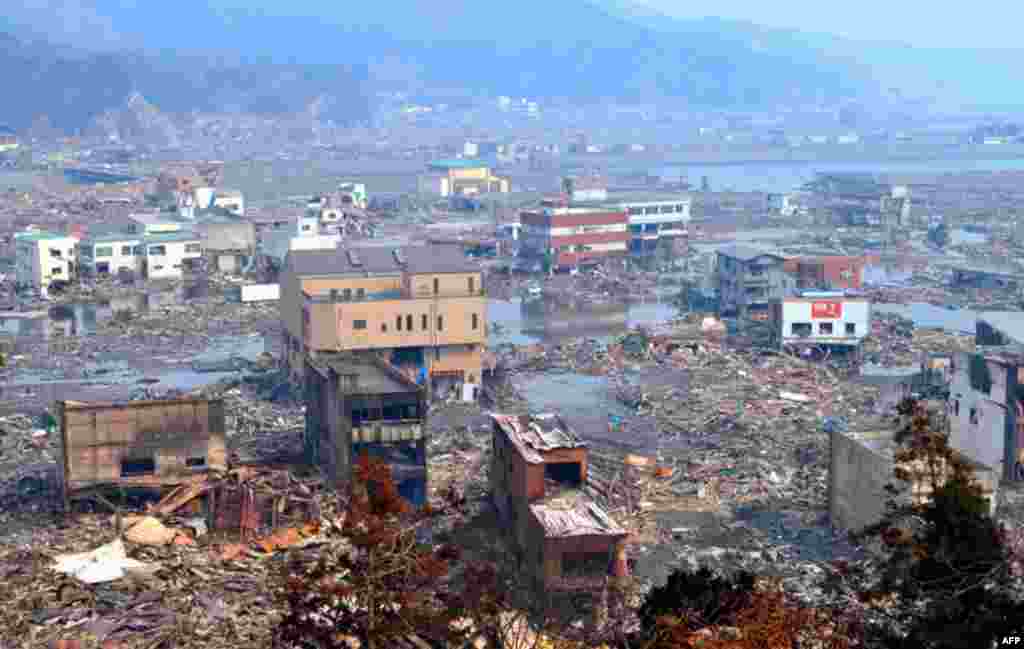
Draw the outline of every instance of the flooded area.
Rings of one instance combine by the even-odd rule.
[[[951,309],[926,303],[910,303],[908,304],[877,304],[872,307],[878,313],[890,313],[913,321],[915,326],[919,328],[940,329],[955,333],[974,334],[977,320],[989,313],[998,317],[1017,317],[1024,327],[1024,315],[1019,312],[1005,311],[977,311],[965,309]]]
[[[573,309],[556,306],[540,299],[526,300],[517,298],[508,301],[490,300],[488,305],[489,341],[490,345],[507,344],[530,344],[544,342],[554,342],[580,336],[586,336],[605,342],[633,328],[652,325],[672,319],[677,313],[677,309],[664,298],[627,303],[621,301],[587,305]]]

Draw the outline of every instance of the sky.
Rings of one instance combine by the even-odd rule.
[[[646,5],[664,13],[682,18],[701,18],[709,16],[748,21],[758,25],[842,36],[855,40],[899,42],[924,47],[1022,49],[1019,25],[1024,24],[1024,3],[1019,0],[985,0],[973,3],[937,3],[933,0],[863,0],[835,3],[818,0],[717,0],[713,2],[695,2],[691,0],[621,0],[627,3]],[[119,15],[145,5],[136,0],[15,0],[6,10],[10,18],[42,27],[46,31],[76,35],[84,39],[115,44],[127,35],[118,31],[119,16],[107,14],[113,6]],[[281,14],[297,13],[316,14],[321,6],[326,13],[337,13],[337,0],[180,0],[184,5],[210,2],[219,6],[276,7]]]
[[[902,42],[924,47],[975,48],[1022,48],[1020,26],[1024,21],[1024,4],[1018,0],[985,0],[971,3],[939,2],[932,0],[858,0],[854,2],[824,2],[820,0],[716,0],[712,2],[695,2],[691,0],[633,0],[668,14],[683,18],[700,18],[711,15],[724,18],[749,21],[759,25],[838,35],[858,40]]]

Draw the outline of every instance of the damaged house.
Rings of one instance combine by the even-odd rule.
[[[552,414],[532,416],[494,415],[491,485],[492,500],[502,522],[508,527],[523,568],[549,591],[587,590],[603,586],[609,577],[627,577],[628,569],[625,559],[625,543],[628,533],[583,491],[587,478],[587,450],[584,444],[559,416]]]
[[[427,478],[425,422],[427,412],[426,389],[379,357],[374,355],[351,355],[320,362],[307,361],[305,382],[306,410],[305,450],[310,463],[319,466],[328,483],[336,487],[347,484],[351,475],[353,459],[364,452],[384,460],[390,465],[400,495],[417,506],[425,503]]]
[[[178,486],[210,471],[227,469],[224,404],[221,400],[187,399],[117,403],[88,403],[69,401],[57,401],[56,416],[60,428],[59,447],[62,468],[58,473],[59,488],[65,505],[81,491],[108,486],[157,488]]]

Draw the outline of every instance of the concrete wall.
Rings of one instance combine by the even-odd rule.
[[[1010,476],[1013,462],[1016,458],[1016,420],[1014,408],[1007,405],[1008,383],[1010,393],[1016,390],[1016,376],[1005,366],[992,361],[986,361],[992,381],[992,389],[988,395],[975,389],[970,382],[971,353],[957,353],[954,358],[948,409],[951,445],[975,461],[994,468],[999,476]],[[1011,457],[1011,464],[1007,467],[1007,457]]]
[[[830,435],[831,448],[829,487],[829,511],[832,524],[839,529],[858,530],[879,521],[884,513],[888,496],[884,490],[885,484],[896,483],[891,458],[874,451],[858,440],[836,431]]]

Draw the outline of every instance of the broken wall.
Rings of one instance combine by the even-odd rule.
[[[57,402],[57,417],[61,430],[59,449],[62,458],[61,489],[64,494],[93,485],[116,482],[146,486],[174,485],[198,473],[212,469],[227,470],[224,405],[222,400],[182,399],[183,400],[93,404],[64,401]]]

